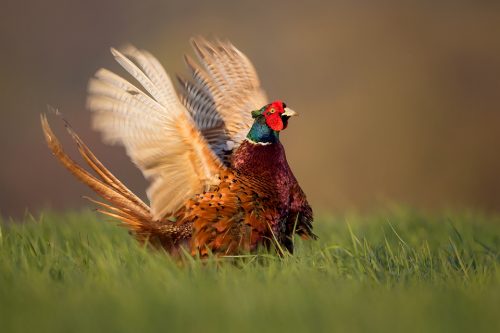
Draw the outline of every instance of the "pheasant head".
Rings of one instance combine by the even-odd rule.
[[[252,117],[254,118],[254,122],[247,136],[248,139],[256,143],[262,143],[264,144],[277,142],[279,138],[279,132],[286,128],[290,117],[297,115],[296,112],[288,108],[284,102],[278,100],[264,106],[258,110],[252,111]]]

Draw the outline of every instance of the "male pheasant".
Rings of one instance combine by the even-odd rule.
[[[125,79],[105,69],[100,69],[89,82],[88,108],[93,112],[93,127],[103,133],[105,142],[123,145],[132,160],[151,183],[147,191],[150,207],[135,195],[105,168],[73,130],[67,127],[84,160],[97,175],[92,175],[69,157],[50,128],[45,115],[42,115],[42,127],[49,147],[60,162],[77,178],[86,184],[104,199],[107,203],[89,199],[100,206],[98,211],[122,221],[136,236],[139,241],[162,247],[173,254],[187,248],[193,255],[231,255],[254,251],[260,246],[272,247],[293,252],[293,235],[297,234],[306,239],[316,238],[312,231],[312,210],[287,162],[284,149],[279,140],[280,131],[286,128],[290,117],[296,114],[281,101],[268,102],[252,63],[245,55],[228,42],[207,40],[197,37],[192,43],[200,65],[187,56],[185,60],[191,76],[188,80],[178,77],[182,89],[179,98],[164,68],[150,53],[128,46],[121,50],[110,50],[116,60],[145,90],[140,89]]]

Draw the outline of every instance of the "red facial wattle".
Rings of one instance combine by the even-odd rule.
[[[280,115],[278,112],[276,112],[272,114],[266,116],[266,122],[267,124],[272,130],[277,131],[281,131],[284,127],[284,125]]]
[[[284,113],[283,102],[279,101],[274,101],[276,102],[271,103],[264,112],[265,120],[266,118],[266,123],[271,129],[275,131],[279,131],[284,130],[285,126],[281,117],[281,114]]]

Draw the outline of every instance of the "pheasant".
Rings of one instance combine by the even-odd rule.
[[[110,70],[100,69],[89,82],[87,106],[92,111],[93,128],[101,132],[106,143],[123,145],[128,155],[150,183],[147,191],[150,207],[133,193],[103,165],[66,122],[66,127],[84,160],[95,174],[91,173],[69,157],[50,127],[45,115],[41,116],[42,126],[47,143],[53,154],[74,176],[95,191],[104,201],[87,198],[98,206],[98,211],[121,221],[140,241],[161,248],[174,255],[186,250],[195,256],[218,255],[233,255],[255,251],[258,247],[277,248],[282,255],[287,251],[293,254],[293,238],[295,233],[305,239],[316,239],[312,230],[313,212],[287,162],[284,148],[279,140],[280,132],[287,127],[289,118],[297,114],[279,100],[269,103],[251,61],[228,41],[208,41],[202,38],[194,38],[192,44],[199,62],[185,55],[185,61],[190,74],[189,80],[178,76],[180,94],[177,93],[169,77],[157,59],[147,52],[128,46],[120,50],[111,49],[114,59],[142,86],[143,90]]]

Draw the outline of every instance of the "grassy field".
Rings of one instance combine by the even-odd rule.
[[[47,213],[39,217],[27,217],[23,224],[4,221],[0,224],[0,332],[85,332],[102,331],[113,332],[172,331],[195,332],[275,332],[281,331],[350,332],[443,332],[500,332],[500,217],[469,213],[444,213],[432,216],[400,208],[387,212],[366,216],[350,215],[319,218],[315,223],[320,240],[314,243],[298,241],[296,255],[282,258],[267,254],[235,259],[210,260],[205,263],[192,259],[180,265],[164,254],[138,246],[123,228],[116,227],[115,223],[104,223],[92,213]]]

